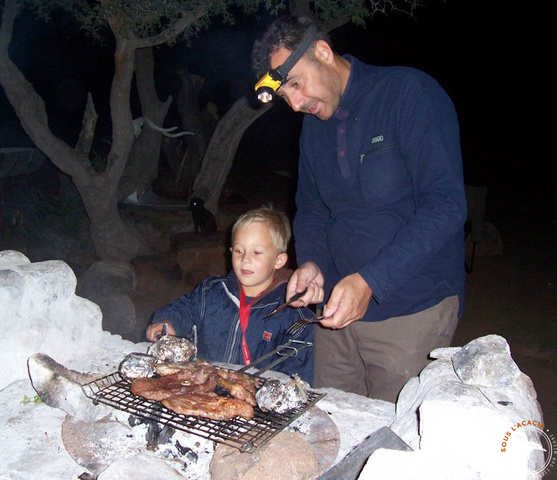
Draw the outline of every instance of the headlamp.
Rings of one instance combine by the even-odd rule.
[[[267,103],[273,100],[274,92],[278,90],[284,81],[285,81],[286,77],[281,77],[276,68],[268,72],[259,80],[255,86],[256,91],[258,100],[263,103]]]
[[[255,88],[258,100],[263,103],[267,103],[273,100],[274,94],[286,80],[289,72],[307,50],[316,38],[318,31],[314,25],[311,25],[304,35],[300,43],[281,66],[269,71],[256,83]]]

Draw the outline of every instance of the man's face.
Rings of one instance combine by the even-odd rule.
[[[293,110],[313,115],[324,121],[331,118],[338,108],[344,87],[340,78],[332,66],[333,55],[330,49],[324,54],[319,50],[328,46],[323,42],[319,42],[315,45],[316,63],[303,56],[289,72],[286,82],[282,84],[276,93],[279,97],[283,98]],[[285,62],[292,51],[282,48],[271,56],[271,68],[277,68]]]

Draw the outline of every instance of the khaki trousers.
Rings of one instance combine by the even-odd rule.
[[[438,304],[418,313],[393,318],[378,322],[355,322],[343,329],[335,330],[316,327],[314,342],[315,361],[314,384],[315,388],[330,387],[370,397],[395,402],[402,387],[410,378],[416,376],[430,361],[428,357],[429,353],[436,348],[450,346],[458,321],[459,301],[457,295],[445,299]]]

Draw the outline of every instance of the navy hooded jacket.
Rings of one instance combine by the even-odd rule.
[[[166,320],[170,321],[175,329],[177,336],[183,337],[191,334],[193,326],[197,325],[198,347],[198,357],[211,362],[220,362],[236,364],[244,364],[241,348],[242,332],[239,317],[239,301],[240,295],[239,284],[233,270],[228,275],[208,277],[192,291],[153,313],[152,324]],[[313,318],[313,312],[307,308],[295,308],[289,307],[268,318],[263,318],[270,312],[285,301],[286,283],[292,272],[284,268],[276,271],[275,281],[268,290],[254,299],[250,309],[249,322],[246,331],[246,338],[252,362],[268,353],[292,339],[308,342],[313,342],[314,325],[308,325],[300,332],[294,335],[287,335],[286,330],[296,321],[301,318]],[[290,376],[296,373],[311,385],[313,381],[313,346],[299,351],[297,355],[279,364],[274,369]],[[278,359],[276,355],[258,364],[256,368],[260,369]]]

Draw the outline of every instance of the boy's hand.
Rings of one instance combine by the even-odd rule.
[[[163,321],[156,323],[149,326],[146,331],[146,338],[150,341],[154,342],[158,340],[158,338],[161,334],[164,326],[166,324],[168,329],[167,334],[175,336],[176,332],[172,324],[168,321]]]

